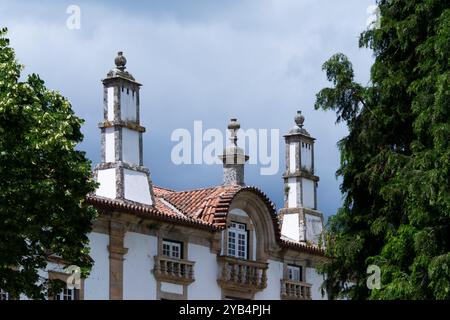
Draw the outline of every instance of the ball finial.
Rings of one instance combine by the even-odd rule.
[[[127,62],[127,61],[124,55],[123,57],[123,52],[121,51],[119,51],[117,57],[115,59],[115,63],[118,70],[123,71],[124,71],[126,67],[125,66]]]
[[[236,118],[232,118],[231,120],[230,118],[230,121],[228,125],[228,129],[233,130],[238,130],[240,127],[240,125]]]
[[[297,115],[295,117],[295,123],[296,123],[298,127],[302,128],[303,126],[303,124],[305,119],[303,115],[302,116],[301,111],[297,111]]]

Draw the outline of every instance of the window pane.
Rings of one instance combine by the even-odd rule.
[[[289,280],[298,281],[302,281],[302,270],[300,266],[288,266],[288,278]]]
[[[168,257],[177,259],[181,258],[181,243],[169,241],[163,241],[163,255],[164,255]]]
[[[228,255],[239,258],[247,259],[247,234],[246,225],[241,223],[231,222],[229,227],[228,234]]]

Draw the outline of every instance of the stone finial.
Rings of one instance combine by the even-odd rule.
[[[297,115],[295,117],[295,123],[296,123],[298,127],[303,128],[303,124],[305,119],[303,115],[302,116],[301,111],[297,111]]]
[[[229,129],[231,134],[230,139],[230,140],[234,146],[237,146],[237,140],[238,140],[237,136],[237,132],[240,128],[240,124],[237,120],[236,118],[232,118],[229,123],[228,125],[228,129]]]
[[[296,135],[301,134],[306,136],[310,136],[310,134],[303,128],[305,119],[305,117],[303,116],[301,111],[297,111],[297,113],[294,119],[295,123],[295,126],[289,131],[288,135]]]
[[[236,118],[232,118],[228,125],[228,129],[230,132],[230,137],[231,145],[225,148],[223,154],[219,157],[223,163],[223,185],[245,185],[244,178],[244,164],[250,158],[245,154],[243,149],[237,146],[237,131],[241,128],[239,123]]]
[[[123,71],[127,68],[125,66],[127,62],[127,61],[122,51],[119,51],[117,57],[115,59],[115,63],[118,70]]]

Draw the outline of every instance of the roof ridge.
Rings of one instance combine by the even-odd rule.
[[[173,192],[176,193],[185,193],[189,192],[202,191],[215,189],[222,188],[244,188],[244,187],[236,185],[229,186],[223,185],[217,185],[219,186],[214,186],[201,188],[184,190],[176,191]]]
[[[155,185],[153,185],[153,188],[156,188],[172,192],[177,192],[176,190],[168,188]]]

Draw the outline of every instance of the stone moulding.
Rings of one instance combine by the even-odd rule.
[[[239,291],[254,293],[261,291],[267,287],[267,275],[268,263],[258,261],[244,260],[226,256],[219,256],[217,258],[220,268],[218,283],[222,289],[225,289]]]

